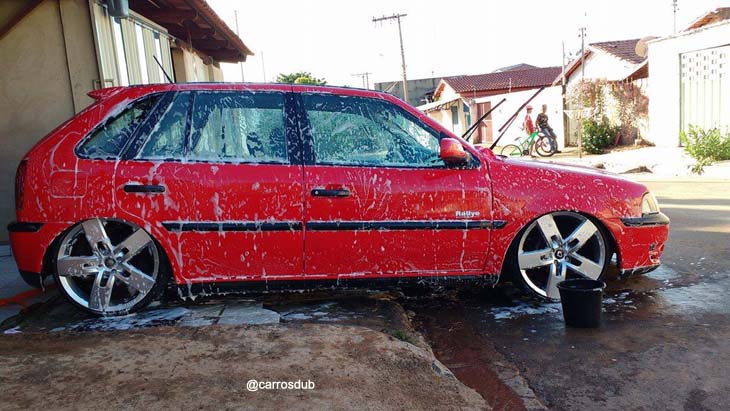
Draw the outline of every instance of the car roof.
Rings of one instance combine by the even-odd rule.
[[[124,90],[128,90],[143,91],[143,94],[155,92],[168,91],[201,90],[276,90],[300,92],[318,92],[338,94],[357,95],[368,95],[373,97],[377,96],[383,98],[399,100],[398,98],[390,94],[380,91],[353,87],[320,85],[289,84],[283,83],[244,83],[222,82],[191,82],[189,83],[166,83],[110,87],[89,92],[89,96],[98,99],[103,99]]]

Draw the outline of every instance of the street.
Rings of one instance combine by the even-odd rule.
[[[44,379],[35,380],[24,374],[9,374],[29,361],[54,365],[54,375],[88,369],[91,364],[73,363],[75,353],[97,344],[112,345],[118,354],[140,356],[133,366],[126,360],[94,377],[82,375],[73,379],[73,385],[108,386],[117,367],[123,373],[126,365],[155,378],[156,368],[144,365],[142,359],[164,354],[169,362],[184,361],[186,371],[177,373],[174,364],[157,363],[170,384],[188,381],[188,372],[208,375],[222,364],[206,362],[210,355],[231,360],[245,355],[275,371],[279,378],[319,376],[318,388],[330,390],[319,401],[355,394],[344,389],[346,382],[310,363],[323,352],[336,358],[338,350],[346,350],[351,362],[360,337],[343,345],[330,345],[320,352],[301,351],[301,363],[273,348],[250,357],[246,348],[222,337],[226,332],[258,335],[264,340],[291,333],[286,346],[296,350],[297,343],[318,344],[323,331],[302,326],[327,326],[326,333],[367,333],[366,329],[380,331],[417,346],[431,347],[437,359],[452,371],[461,384],[447,389],[474,389],[488,404],[477,405],[471,392],[449,399],[454,406],[486,406],[502,410],[548,409],[561,410],[723,410],[730,399],[730,326],[729,275],[730,198],[725,183],[694,180],[645,181],[673,221],[662,267],[648,275],[622,280],[611,278],[605,295],[603,327],[596,330],[566,329],[559,304],[538,302],[509,284],[492,289],[452,288],[438,290],[421,288],[383,293],[315,293],[307,295],[272,295],[241,303],[234,297],[213,298],[202,303],[169,302],[166,307],[154,307],[139,316],[115,321],[96,320],[82,313],[57,297],[4,324],[0,344],[9,355],[3,356],[3,390],[12,389],[22,405],[38,406],[30,394],[43,390],[58,394],[69,388],[59,379],[48,389]],[[429,390],[446,388],[431,367],[384,365],[387,376],[400,369],[398,378],[428,381]],[[250,368],[215,377],[227,387],[264,369]],[[211,332],[221,341],[197,354],[188,341],[205,341]],[[411,406],[419,407],[434,400],[426,391],[412,389]],[[161,339],[165,342],[163,352],[138,348]],[[306,397],[311,393],[281,393],[280,401]],[[152,399],[178,402],[157,392]],[[406,392],[391,393],[393,401],[401,401]],[[378,407],[398,409],[383,401]],[[279,323],[276,327],[248,325]],[[387,364],[389,355],[375,362]],[[169,349],[181,354],[166,355]]]

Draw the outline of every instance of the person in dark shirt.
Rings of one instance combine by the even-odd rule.
[[[553,145],[553,149],[558,153],[560,152],[557,146],[557,136],[548,122],[547,109],[547,105],[543,103],[542,108],[542,112],[538,114],[536,120],[536,124],[539,131],[550,138]]]

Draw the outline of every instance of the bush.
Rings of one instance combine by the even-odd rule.
[[[583,120],[582,127],[582,146],[585,151],[592,154],[599,154],[612,143],[616,134],[616,128],[611,126],[606,120],[600,121],[601,122],[591,119]]]
[[[693,158],[707,165],[714,161],[730,160],[730,133],[727,133],[723,136],[720,130],[716,128],[706,130],[690,125],[688,133],[681,132],[680,138],[682,143],[685,147],[685,151]]]

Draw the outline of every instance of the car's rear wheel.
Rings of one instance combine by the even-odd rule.
[[[124,314],[142,307],[158,295],[163,286],[163,277],[161,267],[161,251],[148,233],[134,224],[114,219],[103,219],[95,218],[78,224],[68,231],[60,242],[55,261],[55,276],[61,290],[74,304],[95,314],[106,315]]]
[[[551,300],[560,300],[557,284],[565,279],[582,278],[599,279],[603,276],[610,261],[608,254],[608,240],[599,226],[586,216],[573,212],[555,212],[542,216],[533,222],[523,231],[516,249],[516,257],[521,280],[527,289],[538,296]]]

